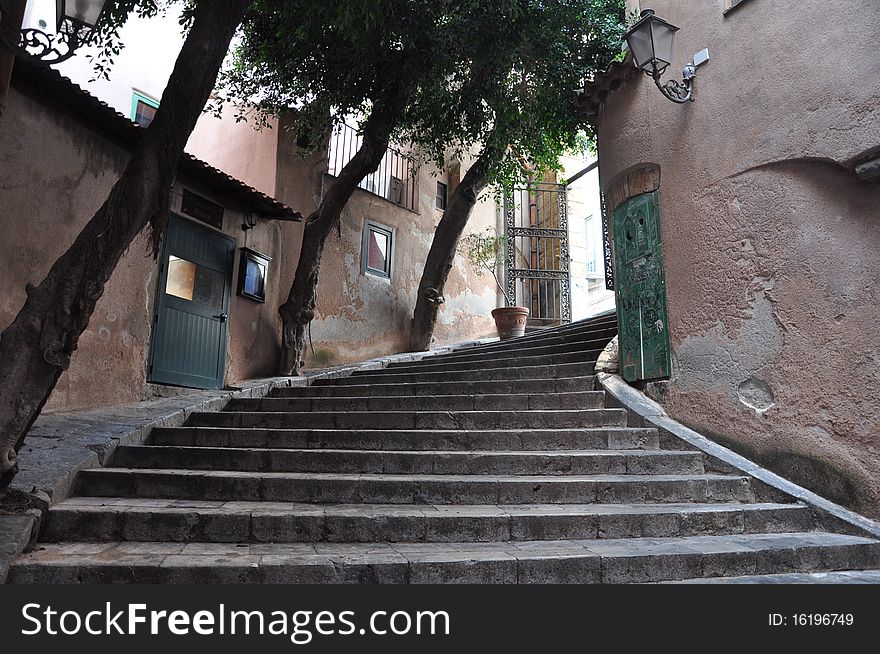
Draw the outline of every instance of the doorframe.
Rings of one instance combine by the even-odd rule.
[[[158,268],[157,280],[152,311],[153,315],[151,322],[149,353],[146,379],[147,383],[185,388],[199,388],[192,386],[186,386],[165,381],[154,381],[152,377],[154,366],[156,329],[159,323],[159,312],[164,305],[162,301],[167,281],[168,234],[174,221],[178,221],[185,224],[227,241],[231,244],[231,263],[228,276],[224,285],[224,305],[227,318],[225,336],[221,341],[219,356],[223,363],[221,376],[218,381],[219,385],[216,390],[224,388],[225,384],[228,351],[229,329],[231,315],[232,293],[232,287],[235,270],[235,249],[237,245],[237,240],[224,232],[174,211],[170,211],[168,222],[163,238]]]

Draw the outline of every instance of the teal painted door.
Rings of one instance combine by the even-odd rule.
[[[660,231],[658,191],[633,197],[614,210],[613,218],[614,264],[615,284],[619,329],[620,366],[622,375],[626,381],[667,379],[670,374],[670,351],[664,270]]]
[[[228,314],[235,246],[233,239],[176,216],[172,216],[169,222],[162,254],[155,313],[149,378],[152,382],[204,389],[220,389],[224,384]]]

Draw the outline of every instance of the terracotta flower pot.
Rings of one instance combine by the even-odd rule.
[[[503,340],[521,336],[525,333],[526,323],[530,312],[528,308],[519,306],[497,308],[492,311],[492,315],[495,321],[498,334],[500,339]]]

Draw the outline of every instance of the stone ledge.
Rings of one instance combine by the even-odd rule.
[[[38,509],[31,509],[24,514],[0,513],[0,584],[5,583],[10,566],[15,558],[34,543],[38,532],[41,513]]]
[[[830,530],[836,530],[851,534],[880,538],[880,524],[868,518],[843,507],[785,479],[672,419],[662,406],[628,384],[618,375],[599,373],[597,377],[600,385],[617,404],[628,411],[630,426],[657,427],[660,432],[706,454],[710,463],[722,470],[746,474],[761,485],[767,495],[774,498],[800,501],[809,507],[816,524]]]

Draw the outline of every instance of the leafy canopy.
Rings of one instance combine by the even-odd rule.
[[[554,168],[560,155],[592,137],[592,128],[574,114],[571,94],[616,55],[625,26],[622,0],[255,0],[245,19],[231,68],[223,75],[225,97],[240,104],[256,103],[263,116],[292,114],[294,128],[312,130],[316,147],[334,124],[356,116],[365,117],[396,81],[403,87],[407,103],[396,124],[395,136],[416,146],[425,158],[442,166],[482,146],[494,152],[490,175],[496,182],[519,177],[525,165],[540,169]]]

